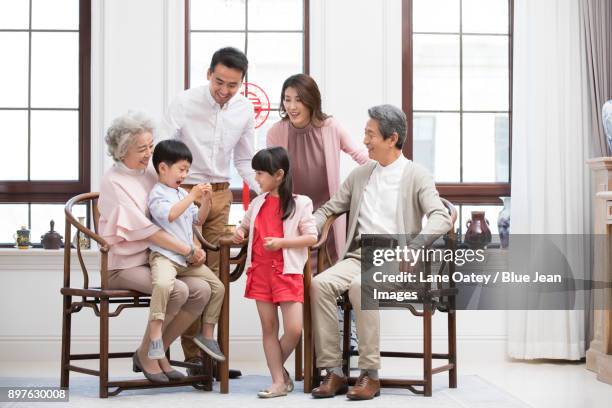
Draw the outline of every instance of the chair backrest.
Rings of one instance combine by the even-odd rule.
[[[97,234],[100,214],[97,205],[99,196],[99,192],[91,192],[78,195],[70,199],[65,206],[65,215],[66,221],[64,255],[64,287],[70,287],[71,238],[72,228],[70,227],[75,227],[77,236],[84,234],[91,240],[97,242],[102,256],[101,265],[102,286],[105,287],[105,283],[107,275],[106,269],[109,246],[103,238]],[[73,207],[78,204],[86,204],[91,210],[95,232],[80,223],[73,214]],[[85,289],[89,288],[89,276],[83,260],[80,246],[78,244],[76,248],[77,255],[83,276]]]

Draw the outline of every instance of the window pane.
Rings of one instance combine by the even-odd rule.
[[[228,220],[228,224],[239,225],[243,218],[246,212],[244,210],[242,203],[238,204],[232,204],[230,208],[230,211]]]
[[[248,0],[248,30],[303,30],[303,0]]]
[[[0,180],[27,180],[28,154],[27,111],[0,111],[0,151],[5,153],[3,158],[0,162]]]
[[[16,241],[13,235],[23,226],[28,226],[28,204],[0,204],[0,225],[2,226],[0,229],[0,243],[11,243],[14,245]]]
[[[459,0],[413,0],[413,32],[451,32],[458,33],[460,29],[459,26],[460,21],[459,14]]]
[[[460,127],[459,114],[449,113],[421,113],[415,112],[413,120],[413,151],[414,161],[423,165],[429,169],[437,182],[458,182],[460,177],[460,136],[459,131]]]
[[[52,219],[55,223],[53,228],[62,236],[62,240],[65,244],[65,221],[64,204],[31,204],[31,238],[32,242],[39,243],[41,242],[41,237],[50,230],[50,222]],[[78,217],[86,217],[86,213],[87,207],[84,205],[78,205],[73,208],[73,215],[78,219]],[[73,226],[71,236],[74,237],[76,230]]]
[[[463,182],[509,182],[509,122],[507,114],[483,114],[464,114],[463,121]]]
[[[14,32],[0,32],[0,58],[2,62],[0,64],[0,107],[21,107],[26,108],[28,104],[28,62],[29,44],[28,33]]]
[[[460,97],[459,48],[459,35],[413,35],[413,55],[414,59],[413,66],[414,73],[413,84],[413,110],[459,110]]]
[[[508,0],[462,0],[462,28],[464,33],[495,33],[508,34]]]
[[[277,110],[269,111],[269,115],[265,123],[255,130],[255,139],[254,150],[257,151],[261,149],[266,147],[266,136],[269,129],[276,123],[281,120],[281,118]]]
[[[463,106],[465,110],[494,110],[507,111],[509,106],[509,82],[508,37],[490,36],[463,36],[463,83],[464,87]]]
[[[31,111],[31,163],[30,167],[32,180],[78,180],[79,157],[78,152],[79,148],[78,127],[78,111]]]
[[[271,34],[249,33],[249,48],[248,52],[249,66],[248,81],[257,85],[263,89],[272,103],[276,106],[280,103],[280,94],[283,82],[288,76],[303,72],[302,51],[303,34],[299,33],[275,33]]]
[[[499,213],[503,208],[503,206],[487,205],[462,205],[461,208],[461,230],[463,235],[462,239],[464,238],[467,227],[466,228],[467,221],[471,219],[471,211],[485,211],[485,218],[489,223],[488,225],[492,235],[493,235],[493,243],[500,240],[494,236],[498,234],[497,219]]]
[[[52,29],[75,30],[79,30],[79,0],[32,0],[32,29]]]
[[[29,0],[0,0],[0,29],[29,29]]]
[[[79,77],[78,66],[79,62],[78,33],[32,33],[32,56],[31,103],[32,107],[53,108],[78,108],[78,87]]]
[[[245,10],[246,12],[245,0],[191,0],[189,12],[191,23],[191,29],[196,30],[244,30],[246,25],[245,20]]]
[[[232,46],[244,51],[245,35],[240,33],[191,33],[190,72],[190,87],[202,85],[207,83],[206,74],[209,67],[212,56],[214,52],[223,47]]]

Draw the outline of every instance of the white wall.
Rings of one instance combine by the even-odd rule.
[[[183,0],[107,0],[93,2],[92,41],[92,189],[97,189],[101,175],[111,162],[105,156],[103,131],[113,118],[129,109],[143,109],[159,121],[167,104],[183,87]],[[369,106],[382,103],[390,103],[401,106],[401,0],[311,0],[311,73],[321,87],[325,111],[337,117],[357,141],[361,140]],[[0,297],[0,360],[42,359],[49,360],[58,358],[60,349],[62,260],[61,253],[28,253],[9,251],[0,254],[0,273],[3,279]],[[503,312],[458,312],[459,357],[502,358],[505,345],[505,321]],[[231,339],[233,359],[261,359],[260,331],[254,303],[243,298],[244,278],[231,287]],[[404,312],[387,311],[382,314],[382,342],[384,346],[399,348],[410,345],[419,350],[421,335],[420,321]],[[128,310],[111,320],[111,350],[130,350],[135,348],[146,323],[146,310]],[[73,350],[94,350],[97,343],[97,321],[89,310],[74,317]],[[436,313],[434,327],[435,350],[445,350],[445,317]],[[344,156],[341,173],[344,177],[355,164]],[[95,274],[97,254],[88,254],[91,272]],[[26,298],[17,288],[34,288],[36,295]],[[79,282],[79,271],[74,271],[73,282]],[[29,300],[32,306],[20,306]]]

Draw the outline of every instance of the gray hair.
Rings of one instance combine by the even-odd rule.
[[[401,149],[405,141],[407,132],[407,127],[406,116],[402,110],[390,104],[385,104],[372,107],[367,111],[370,118],[377,121],[379,130],[385,140],[391,137],[394,132],[398,134],[398,139],[395,145],[396,148]]]
[[[128,111],[128,112],[114,119],[106,133],[105,140],[108,150],[108,154],[116,161],[122,160],[125,156],[130,146],[134,141],[134,137],[144,132],[149,132],[153,133],[154,127],[154,121],[142,112],[134,111]]]

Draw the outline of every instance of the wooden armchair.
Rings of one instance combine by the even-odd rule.
[[[108,288],[108,258],[109,244],[97,233],[99,218],[97,204],[99,193],[93,192],[75,196],[66,203],[65,210],[66,222],[65,237],[63,286],[60,291],[63,298],[62,313],[63,317],[62,330],[61,373],[60,386],[68,389],[70,370],[99,377],[99,397],[104,398],[115,395],[125,389],[157,388],[161,387],[193,385],[200,389],[212,390],[212,371],[205,371],[205,375],[189,376],[182,380],[163,384],[153,383],[146,379],[109,381],[109,370],[108,363],[110,358],[131,358],[134,351],[109,353],[109,318],[118,316],[124,309],[149,307],[150,296],[136,291]],[[82,233],[98,244],[101,255],[100,262],[100,287],[89,287],[89,274],[85,266],[80,247],[75,248],[83,278],[83,287],[71,287],[70,275],[72,250],[71,245],[71,227],[76,227],[78,239]],[[90,308],[99,319],[100,334],[99,341],[99,353],[83,354],[70,354],[72,314],[79,312],[84,308]],[[95,232],[78,222],[72,214],[73,207],[77,204],[86,204],[91,213]],[[72,365],[74,360],[99,360],[99,369],[95,370]],[[204,249],[215,251],[219,249],[205,241],[197,229],[194,230]],[[171,360],[168,352],[168,358],[172,365],[190,368],[199,368],[196,364]],[[110,305],[117,305],[114,310],[110,311]]]
[[[381,387],[398,388],[406,388],[415,393],[427,396],[432,396],[432,374],[449,371],[449,388],[457,388],[456,325],[455,296],[457,291],[451,278],[448,287],[442,287],[441,283],[436,283],[436,287],[432,287],[431,283],[424,284],[423,293],[414,304],[422,304],[422,311],[417,310],[412,303],[405,306],[412,315],[423,318],[423,352],[389,351],[380,351],[381,357],[409,358],[423,359],[423,378],[417,379],[406,379],[380,378]],[[352,308],[347,292],[337,301],[344,313],[343,340],[342,346],[343,354],[343,371],[349,380],[349,384],[353,385],[358,378],[350,377],[350,356],[358,356],[358,350],[350,350],[351,319],[350,314]],[[436,311],[447,313],[448,341],[448,353],[432,353],[432,316]],[[323,248],[319,252],[317,263],[317,273],[322,273],[324,264],[324,251],[330,227],[340,214],[328,218],[323,228],[320,240],[313,248]],[[441,199],[451,217],[452,226],[445,236],[444,248],[454,250],[456,246],[456,238],[454,230],[454,225],[457,218],[457,212],[454,206],[447,200]],[[312,376],[312,380],[305,378],[304,392],[309,392],[320,383],[320,370],[316,368],[313,351],[312,371],[305,371],[305,377]],[[436,273],[452,275],[455,267],[454,262],[441,262]],[[432,359],[448,360],[447,364],[432,369]],[[426,274],[431,275],[432,263],[426,262],[424,266]]]

